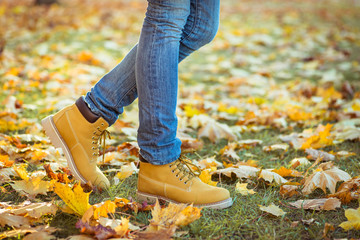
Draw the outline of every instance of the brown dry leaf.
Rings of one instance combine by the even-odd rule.
[[[283,198],[290,197],[291,197],[295,195],[299,195],[301,194],[297,191],[299,188],[299,186],[293,185],[283,185],[281,186],[280,187],[280,191],[279,193],[281,194]]]
[[[6,225],[18,228],[22,226],[29,227],[30,225],[29,219],[23,216],[18,216],[11,214],[11,210],[9,209],[0,209],[0,226],[3,227]]]
[[[259,173],[259,178],[263,178],[266,182],[267,181],[271,183],[274,182],[278,184],[283,184],[288,182],[288,180],[287,180],[282,177],[277,173],[267,170],[261,170],[260,175]]]
[[[301,166],[305,166],[310,164],[310,162],[307,158],[303,157],[301,158],[295,158],[290,161],[291,165],[294,166],[296,165]]]
[[[177,227],[186,225],[198,219],[201,215],[200,213],[201,209],[192,206],[192,205],[188,206],[185,204],[175,204],[171,203],[166,207],[162,209],[157,201],[153,210],[152,209],[152,214],[153,218],[150,220],[150,224],[146,231],[149,232],[155,232],[166,229],[172,232],[171,236],[174,234]]]
[[[335,229],[333,225],[329,223],[325,223],[325,225],[323,231],[322,238],[326,240],[329,240],[332,239],[327,236],[329,232],[330,231],[334,231]]]
[[[268,207],[260,205],[259,204],[260,210],[261,210],[268,213],[272,214],[274,216],[278,216],[276,217],[282,216],[286,214],[286,212],[285,212],[277,206],[272,203],[268,206]]]
[[[42,217],[44,215],[51,214],[55,214],[58,208],[54,203],[50,202],[32,203],[28,201],[26,201],[22,203],[23,204],[13,206],[10,212],[15,215],[24,216],[37,219]]]
[[[23,238],[25,240],[47,240],[56,239],[56,237],[52,235],[51,234],[57,230],[56,228],[47,226],[43,225],[45,226],[38,226],[34,228],[32,228],[36,230],[36,232],[33,232]]]
[[[336,183],[339,181],[346,181],[352,178],[351,177],[348,173],[347,173],[343,171],[336,167],[327,170],[323,170],[320,168],[316,169],[313,174],[306,178],[305,179],[304,187],[302,191],[303,194],[309,194],[317,188],[321,188],[322,189],[325,194],[326,192],[326,188],[328,188],[332,194],[334,194],[336,189]]]
[[[238,178],[248,178],[257,176],[257,173],[261,170],[259,169],[254,167],[243,165],[242,165],[235,168],[236,167],[231,167],[215,171],[213,174],[217,173],[219,174],[223,174],[228,177],[231,177],[231,174],[234,173],[237,177]]]
[[[320,158],[324,161],[331,161],[335,160],[335,156],[329,153],[319,150],[317,150],[309,148],[304,151],[308,154],[308,158],[314,160]]]
[[[341,203],[339,199],[335,198],[323,198],[319,199],[300,200],[291,203],[289,204],[297,208],[302,209],[322,210],[335,210],[335,209],[340,207],[341,205]]]
[[[280,150],[283,151],[287,151],[289,147],[289,145],[285,143],[281,143],[283,144],[276,144],[268,146],[264,146],[263,149],[263,151],[268,152]]]
[[[135,226],[130,223],[129,224],[129,219],[121,217],[121,219],[112,219],[101,217],[100,217],[98,222],[103,226],[108,227],[109,227],[115,231],[118,238],[120,237],[124,237],[128,232],[130,230],[139,230],[140,228]]]
[[[340,185],[336,193],[329,195],[329,197],[334,197],[338,198],[344,203],[348,203],[353,200],[355,199],[359,199],[360,193],[360,177],[358,176],[346,181]]]
[[[240,148],[244,148],[246,149],[257,146],[257,145],[261,145],[263,142],[262,140],[256,139],[246,139],[248,140],[243,140],[237,141],[237,147]]]
[[[198,161],[197,164],[201,169],[206,169],[216,167],[214,168],[221,167],[224,165],[222,164],[215,159],[215,155],[214,157],[212,157],[204,159]]]
[[[65,239],[68,240],[94,240],[94,238],[87,235],[73,235],[75,236],[70,236],[67,238]]]
[[[198,136],[199,138],[204,137],[208,137],[211,142],[215,143],[221,139],[223,138],[229,140],[227,141],[232,141],[237,140],[237,138],[228,125],[221,123],[217,122],[214,120],[207,122],[203,127],[198,130]]]
[[[21,194],[25,193],[31,195],[29,196],[34,197],[39,194],[43,194],[46,195],[46,194],[49,190],[51,186],[51,182],[40,180],[44,177],[41,176],[39,177],[32,177],[27,180],[15,181],[14,183],[10,183],[10,184],[15,190]]]
[[[178,136],[182,143],[181,146],[182,153],[183,152],[185,153],[197,151],[202,149],[204,144],[203,142],[197,139],[193,138],[189,135],[183,133],[179,133]]]
[[[236,152],[237,146],[237,144],[235,143],[229,143],[229,144],[220,150],[219,153],[220,154],[225,157],[228,158],[236,160],[240,160],[240,158],[237,154]]]
[[[91,206],[89,203],[89,196],[91,192],[87,193],[85,193],[80,185],[78,184],[71,188],[67,185],[62,184],[55,181],[54,186],[54,191],[67,205],[79,215],[82,216]]]

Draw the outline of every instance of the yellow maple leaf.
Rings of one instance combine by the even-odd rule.
[[[24,164],[20,166],[14,166],[13,168],[17,174],[18,174],[20,178],[27,181],[28,180],[29,180],[28,174],[25,168],[25,165]]]
[[[212,174],[211,176],[210,171],[206,170],[203,170],[200,175],[199,177],[203,182],[213,186],[216,186],[218,182],[212,181],[211,178]]]
[[[345,210],[345,215],[348,220],[349,221],[343,222],[339,225],[339,226],[343,228],[344,230],[349,231],[347,230],[353,229],[360,230],[360,207],[356,209],[349,209]]]
[[[54,186],[54,190],[57,195],[75,212],[79,215],[82,216],[91,206],[89,203],[89,196],[91,192],[87,193],[85,193],[80,185],[78,184],[73,187],[73,189],[66,185],[55,181]]]
[[[315,134],[306,139],[306,140],[302,145],[300,149],[307,149],[311,148],[316,149],[331,145],[333,144],[333,140],[330,137],[330,131],[332,127],[332,125],[330,124],[328,124],[324,127],[323,125],[319,125]]]
[[[184,110],[185,115],[188,117],[193,117],[194,115],[198,115],[203,113],[205,112],[204,110],[200,110],[193,106],[193,105],[187,104],[189,105],[185,105]]]
[[[282,166],[280,169],[275,169],[271,171],[274,172],[278,174],[283,177],[301,177],[302,175],[301,173],[295,170],[286,168]]]
[[[113,214],[115,213],[116,205],[115,203],[109,200],[106,201],[98,204],[97,204],[93,206],[94,208],[94,219],[99,219],[100,216],[104,217],[108,217],[109,212],[110,213]]]
[[[248,183],[242,183],[238,182],[235,187],[235,190],[241,194],[244,195],[255,194],[256,192],[254,190],[250,189],[247,188]]]
[[[259,205],[260,209],[261,210],[263,211],[271,214],[278,217],[281,216],[285,215],[287,213],[285,212],[277,206],[272,203],[267,207],[265,206]]]

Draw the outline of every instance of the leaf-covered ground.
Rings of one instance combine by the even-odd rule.
[[[110,128],[112,139],[107,142],[104,159],[99,158],[99,164],[112,183],[111,190],[101,193],[89,186],[77,185],[66,166],[66,161],[61,152],[53,147],[42,131],[40,120],[73,102],[121,60],[137,41],[146,7],[146,1],[104,1],[59,0],[60,4],[48,6],[35,6],[32,1],[22,0],[16,1],[6,0],[0,2],[0,229],[0,238],[70,238],[83,233],[82,237],[104,239],[115,237],[165,239],[169,238],[218,239],[317,239],[360,238],[360,210],[358,201],[360,192],[360,26],[357,21],[360,13],[360,4],[355,0],[293,1],[272,0],[268,1],[222,1],[221,24],[218,34],[214,41],[181,63],[179,71],[179,133],[186,156],[202,169],[201,179],[207,183],[224,187],[230,190],[234,203],[233,207],[223,210],[201,210],[181,205],[157,206],[136,203],[136,190],[138,151],[136,143],[137,103],[127,108],[124,115]]]

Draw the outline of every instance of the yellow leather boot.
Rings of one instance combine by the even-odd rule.
[[[198,175],[192,170],[187,161],[180,157],[179,159],[172,163],[164,165],[154,165],[144,162],[140,162],[140,167],[138,177],[138,189],[137,194],[138,200],[152,203],[159,199],[175,203],[193,203],[194,206],[218,209],[229,207],[232,205],[232,200],[230,197],[229,191],[223,188],[211,186],[203,182],[197,177]]]
[[[41,123],[47,135],[55,147],[61,147],[65,155],[69,167],[73,175],[79,180],[84,183],[91,182],[91,184],[101,189],[109,188],[110,184],[108,180],[97,166],[97,160],[99,153],[99,140],[108,126],[108,123],[103,118],[99,117],[96,121],[92,123],[86,120],[76,105],[74,104],[64,108],[54,115],[47,117],[41,121]]]

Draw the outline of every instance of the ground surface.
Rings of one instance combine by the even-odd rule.
[[[188,225],[177,229],[174,238],[211,239],[282,239],[360,238],[360,231],[353,229],[345,230],[338,225],[347,220],[345,210],[358,208],[360,161],[360,26],[357,22],[360,11],[358,1],[240,1],[222,0],[220,30],[214,41],[189,57],[179,66],[179,132],[187,135],[186,156],[206,172],[202,177],[204,181],[229,189],[235,204],[226,210],[201,210],[201,218]],[[137,41],[146,7],[144,1],[59,1],[60,5],[34,7],[30,1],[1,1],[0,6],[0,125],[0,208],[0,229],[3,233],[2,237],[22,238],[27,231],[18,230],[27,226],[23,221],[30,216],[22,214],[12,225],[9,219],[17,214],[5,209],[28,200],[34,203],[61,202],[59,196],[52,189],[54,176],[45,172],[44,165],[49,164],[56,173],[66,173],[64,158],[52,147],[39,124],[42,118],[73,102],[77,97],[87,92],[102,76],[119,62]],[[108,141],[104,164],[99,158],[99,164],[113,183],[110,190],[102,193],[92,192],[89,199],[91,205],[118,197],[135,200],[136,180],[137,151],[133,144],[125,144],[136,140],[137,108],[135,101],[110,129],[112,140]],[[80,234],[80,229],[75,226],[81,216],[59,210],[32,222],[31,226],[46,225],[56,228],[51,235],[61,239]],[[325,198],[339,189],[343,180],[352,181],[350,189],[333,195],[343,203],[334,210],[296,208],[291,203],[298,200]],[[144,230],[152,217],[151,211],[116,210],[115,218],[129,217],[130,222]],[[255,190],[254,194],[241,193],[235,189],[236,183],[248,183],[247,189]],[[275,215],[260,209],[271,204],[280,207],[286,214],[276,209]],[[295,192],[283,189],[289,182],[298,187]],[[296,157],[309,163],[300,166],[292,161]],[[215,171],[228,168],[228,173],[220,174]],[[316,174],[322,174],[323,178],[310,180]],[[36,192],[41,183],[47,186]],[[331,154],[324,157],[318,150]],[[253,173],[243,166],[251,166]],[[7,231],[19,231],[12,235]],[[360,219],[359,210],[356,217]]]

